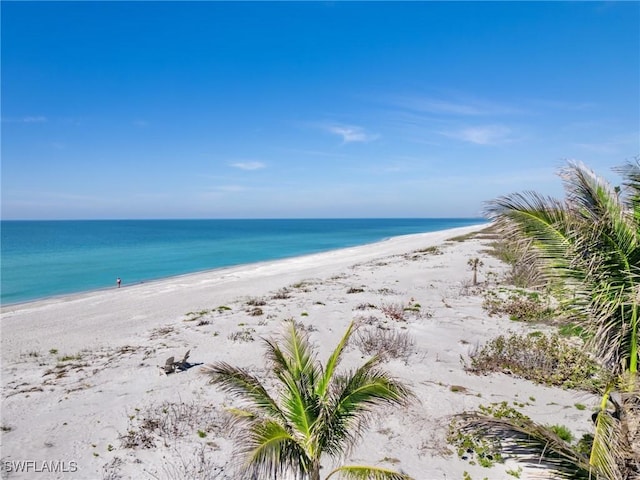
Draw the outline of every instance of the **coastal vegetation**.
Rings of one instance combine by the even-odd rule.
[[[404,359],[405,363],[409,364],[409,358],[416,350],[416,342],[407,332],[395,330],[382,330],[377,328],[375,329],[362,329],[358,331],[355,340],[356,345],[365,355],[374,355],[378,357],[383,361],[387,361],[390,359]]]
[[[564,200],[548,198],[534,192],[513,194],[489,202],[488,213],[507,245],[497,249],[513,267],[513,279],[526,280],[527,286],[544,284],[558,301],[563,314],[586,342],[586,349],[594,361],[578,357],[556,337],[551,337],[535,350],[561,356],[549,364],[554,368],[571,363],[580,363],[589,370],[582,373],[586,379],[600,379],[590,384],[603,396],[594,417],[594,434],[573,445],[556,429],[516,416],[498,416],[493,412],[477,412],[461,415],[461,431],[481,433],[483,438],[502,439],[500,449],[532,463],[544,463],[564,478],[630,479],[640,477],[640,388],[637,377],[638,361],[638,329],[640,306],[640,160],[626,164],[618,170],[623,180],[621,187],[614,187],[583,164],[571,162],[560,172],[567,193]],[[495,359],[519,357],[542,337],[500,337],[481,350],[474,360],[477,368],[496,370]],[[593,366],[595,361],[611,379],[604,382]],[[554,374],[543,370],[541,379],[552,379]],[[500,357],[506,348],[512,353]],[[562,362],[569,354],[571,362]],[[479,359],[486,363],[481,368]]]
[[[244,478],[280,478],[291,473],[301,479],[320,480],[321,459],[326,455],[333,458],[340,458],[353,447],[361,437],[374,410],[385,405],[405,405],[412,397],[412,392],[404,385],[379,368],[380,358],[375,356],[352,372],[341,374],[335,372],[355,327],[352,323],[325,364],[319,362],[306,332],[290,321],[282,341],[265,340],[267,358],[273,381],[280,386],[275,396],[267,390],[268,385],[246,370],[221,362],[209,365],[204,370],[211,383],[243,401],[243,407],[231,410],[235,417],[234,426],[238,436],[237,453],[242,459]],[[349,479],[408,480],[408,475],[380,467],[352,465],[339,467],[329,472],[325,478],[338,477]]]
[[[606,370],[600,367],[590,354],[584,350],[582,342],[577,343],[558,334],[544,334],[538,330],[524,335],[514,334],[498,336],[483,346],[472,351],[470,355],[470,364],[466,366],[466,370],[475,373],[503,372],[549,386],[557,386],[594,392],[606,387],[608,376]]]

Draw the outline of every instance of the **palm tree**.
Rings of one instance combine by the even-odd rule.
[[[640,161],[620,167],[624,189],[612,188],[610,184],[580,163],[571,162],[561,172],[567,199],[561,201],[530,192],[498,198],[489,203],[488,213],[505,236],[520,242],[535,259],[543,276],[550,284],[562,286],[565,302],[578,317],[591,336],[591,345],[596,356],[617,379],[604,393],[598,413],[594,416],[595,430],[589,456],[582,455],[563,444],[548,429],[533,423],[520,424],[473,414],[466,416],[467,426],[501,437],[508,432],[511,438],[520,439],[511,444],[518,453],[545,452],[541,457],[561,475],[613,479],[640,478],[640,389],[637,382],[638,357],[638,329],[640,305]]]
[[[473,272],[473,286],[477,285],[477,273],[480,267],[484,265],[482,261],[479,258],[475,257],[477,258],[469,259],[467,263],[470,267]]]
[[[268,361],[273,377],[278,385],[277,396],[272,396],[260,380],[245,370],[220,362],[207,366],[204,371],[210,378],[210,383],[245,401],[246,407],[232,411],[239,424],[239,455],[244,458],[244,478],[280,478],[288,474],[300,480],[320,480],[321,460],[324,454],[334,458],[345,456],[361,436],[374,409],[385,404],[405,405],[413,395],[408,388],[378,368],[379,359],[373,358],[352,372],[337,375],[336,370],[354,328],[353,322],[324,366],[318,362],[306,332],[301,331],[292,320],[280,345],[272,340],[265,340]],[[347,479],[370,480],[410,480],[409,476],[385,468],[365,466],[341,466],[331,471],[326,477],[340,476]]]
[[[629,164],[619,170],[624,176],[627,195],[623,198],[602,178],[582,164],[570,163],[560,172],[565,184],[566,200],[562,201],[543,197],[534,192],[501,197],[489,203],[488,213],[505,235],[529,245],[538,261],[542,273],[548,281],[557,284],[561,282],[565,287],[569,307],[582,319],[585,327],[592,333],[593,346],[597,357],[617,375],[626,371],[636,374],[638,366],[638,319],[640,300],[640,164]]]

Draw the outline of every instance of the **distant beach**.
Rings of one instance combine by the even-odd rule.
[[[119,276],[123,286],[200,271],[291,257],[365,244],[401,235],[429,232],[483,223],[484,219],[301,219],[273,220],[140,220],[110,221],[2,221],[1,301],[3,305],[114,287]]]

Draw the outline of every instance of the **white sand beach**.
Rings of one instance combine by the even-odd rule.
[[[262,338],[281,334],[284,321],[292,318],[306,326],[323,362],[354,319],[364,331],[377,321],[393,331],[407,332],[415,341],[415,349],[405,358],[390,359],[383,367],[412,387],[417,399],[410,407],[383,410],[346,462],[387,466],[405,472],[417,480],[462,479],[465,471],[474,479],[513,479],[506,471],[517,467],[513,459],[488,469],[458,458],[446,441],[450,415],[494,402],[523,403],[522,411],[539,422],[566,425],[578,436],[591,430],[588,412],[575,409],[576,402],[592,407],[597,399],[582,393],[540,386],[505,374],[478,376],[465,372],[462,361],[472,349],[499,334],[532,327],[503,318],[491,317],[482,309],[482,285],[503,275],[507,267],[485,252],[489,240],[477,238],[454,242],[448,239],[484,228],[479,226],[395,238],[375,244],[278,261],[212,271],[110,290],[3,307],[1,322],[2,367],[1,454],[4,479],[130,479],[234,479],[231,438],[225,422],[225,410],[237,401],[209,385],[199,366],[221,360],[261,375],[265,372]],[[189,350],[192,368],[167,375],[160,368],[171,355],[178,359]],[[381,306],[421,305],[401,322],[385,318]],[[352,344],[340,368],[347,369],[360,364],[366,356]],[[480,288],[471,288],[472,273],[466,262],[478,256],[485,263],[479,273]],[[547,478],[542,471],[524,470],[520,478]],[[156,433],[144,437],[153,426]]]

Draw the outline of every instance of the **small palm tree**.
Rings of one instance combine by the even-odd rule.
[[[317,361],[306,332],[302,331],[291,321],[281,344],[271,340],[265,340],[269,365],[274,378],[279,386],[276,397],[271,395],[260,380],[245,370],[220,362],[207,366],[204,371],[210,378],[210,382],[246,402],[245,408],[232,411],[239,422],[239,453],[244,459],[244,478],[280,478],[288,474],[300,480],[320,480],[321,460],[324,454],[334,458],[345,456],[361,436],[374,409],[385,404],[405,405],[413,395],[408,388],[378,368],[378,358],[373,358],[352,372],[337,375],[336,370],[348,341],[354,330],[352,323],[324,366]],[[331,471],[326,477],[340,476],[347,479],[369,480],[410,480],[407,475],[383,468],[366,466],[341,466]]]
[[[475,258],[469,259],[467,263],[471,268],[473,272],[473,285],[477,285],[477,273],[479,269],[480,268],[484,265],[482,261],[478,258],[477,257]]]

